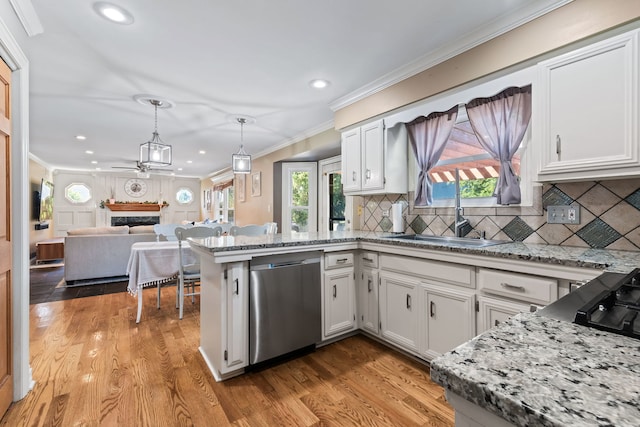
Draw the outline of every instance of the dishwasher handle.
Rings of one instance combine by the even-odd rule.
[[[320,263],[320,258],[311,258],[307,259],[288,261],[284,261],[254,265],[251,265],[250,270],[253,271],[266,270],[292,267],[309,264]]]

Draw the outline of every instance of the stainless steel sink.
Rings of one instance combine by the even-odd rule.
[[[478,238],[458,237],[424,235],[404,235],[400,235],[386,236],[387,239],[397,239],[418,241],[422,242],[462,247],[484,247],[510,243],[506,241],[482,239]]]

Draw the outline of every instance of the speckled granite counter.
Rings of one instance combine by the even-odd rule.
[[[416,248],[485,256],[585,268],[592,268],[625,273],[640,265],[640,252],[617,251],[549,245],[531,244],[516,242],[480,248],[469,248],[444,243],[440,244],[428,242],[397,239],[391,233],[356,232],[302,233],[295,235],[247,236],[226,236],[217,238],[195,239],[193,243],[211,252],[246,251],[254,251],[262,249],[328,245],[332,244],[366,242],[390,246]]]
[[[486,332],[431,362],[431,379],[465,399],[517,425],[564,426],[593,425],[640,426],[640,340],[634,339],[528,313],[518,315],[496,328]]]

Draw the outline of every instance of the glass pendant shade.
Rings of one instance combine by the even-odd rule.
[[[151,140],[140,145],[140,151],[139,164],[140,164],[146,167],[161,167],[171,165],[172,161],[172,149],[171,145],[163,143],[159,136],[157,122],[158,124],[157,111],[158,107],[165,105],[162,101],[152,99],[148,102],[155,107],[155,125]]]
[[[159,167],[171,165],[172,161],[172,148],[170,145],[162,143],[156,131],[154,132],[153,139],[140,145],[140,164],[146,166]]]
[[[232,155],[232,166],[234,174],[249,174],[251,171],[251,156],[247,154],[244,150],[242,145],[238,153]]]
[[[236,119],[241,127],[241,142],[240,149],[238,153],[232,155],[232,169],[234,174],[247,174],[251,173],[251,156],[247,154],[244,150],[243,145],[243,127],[247,120],[245,117],[241,117]]]

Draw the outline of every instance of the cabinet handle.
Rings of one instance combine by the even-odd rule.
[[[367,169],[365,173],[365,179],[367,180],[371,179],[371,170],[369,169]]]
[[[373,261],[373,259],[372,258],[368,258],[364,257],[362,258],[363,260],[364,261],[372,263]]]
[[[561,139],[559,135],[560,134],[556,135],[556,153],[558,156],[559,157],[561,153]]]
[[[430,303],[430,317],[434,317],[435,315],[435,304],[432,300]]]
[[[236,278],[234,281],[235,285],[235,290],[234,292],[237,296],[239,293],[239,279]]]
[[[368,292],[371,292],[372,290],[372,280],[370,277],[368,280]]]
[[[355,182],[356,180],[356,171],[353,171],[352,174],[352,181]]]
[[[523,286],[512,285],[508,283],[504,282],[503,281],[500,285],[504,288],[506,289],[520,291],[518,292],[523,292],[525,291],[525,287]]]
[[[412,295],[408,294],[406,296],[406,307],[407,309],[411,309],[411,296]]]
[[[333,285],[333,298],[336,298],[337,296],[337,286],[335,285]]]
[[[342,259],[337,259],[336,262],[339,263],[344,263],[348,261],[348,258],[340,258]]]

